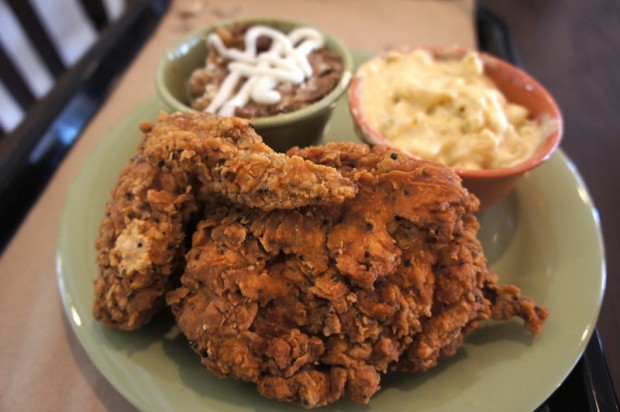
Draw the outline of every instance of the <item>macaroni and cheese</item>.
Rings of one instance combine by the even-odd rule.
[[[460,58],[436,58],[429,51],[417,50],[409,53],[393,52],[362,67],[364,84],[360,92],[360,103],[372,127],[392,143],[413,155],[440,162],[448,166],[466,169],[491,169],[515,165],[531,157],[542,141],[556,127],[551,119],[531,120],[527,108],[507,102],[505,97],[484,73],[484,65],[479,56],[472,52]]]

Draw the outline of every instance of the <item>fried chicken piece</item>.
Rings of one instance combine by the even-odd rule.
[[[164,305],[163,295],[171,286],[172,275],[183,270],[185,227],[197,210],[195,197],[191,190],[190,178],[185,174],[170,174],[150,164],[138,153],[123,170],[112,193],[113,200],[106,205],[105,214],[100,226],[100,234],[96,241],[97,261],[100,272],[95,281],[95,301],[93,307],[93,315],[104,324],[122,329],[136,329],[149,321]]]
[[[514,287],[496,287],[496,277],[489,272],[477,235],[478,224],[474,215],[479,202],[461,187],[459,178],[444,166],[412,159],[389,148],[339,143],[288,152],[336,169],[360,188],[356,196],[338,205],[312,206],[290,210],[263,211],[244,207],[223,206],[208,214],[196,229],[181,287],[166,295],[178,324],[204,365],[216,375],[255,382],[260,393],[270,398],[297,403],[309,408],[325,405],[345,396],[365,404],[380,387],[381,374],[392,370],[423,371],[435,365],[439,357],[452,355],[463,344],[463,336],[476,328],[483,319],[522,316],[532,333],[537,334],[548,312],[544,309],[528,310],[531,300],[521,296]],[[511,305],[513,295],[521,305]]]
[[[315,204],[337,204],[355,195],[357,188],[333,168],[314,164],[297,156],[287,156],[273,151],[263,143],[248,121],[205,114],[178,114],[162,114],[155,124],[146,123],[141,126],[144,136],[136,154],[121,173],[105,212],[96,244],[100,272],[95,284],[94,316],[106,325],[128,330],[135,329],[147,323],[164,305],[164,293],[171,288],[184,266],[184,241],[192,221],[210,199],[224,198],[237,203],[264,210],[289,209]]]
[[[298,156],[288,156],[275,152],[262,142],[249,121],[238,118],[226,118],[206,113],[186,114],[176,113],[172,115],[162,115],[157,123],[142,127],[147,134],[143,155],[149,163],[167,168],[169,173],[187,173],[199,181],[203,190],[222,195],[234,203],[265,210],[290,209],[317,204],[339,204],[346,199],[354,197],[357,189],[349,180],[344,178],[333,168],[315,164]]]

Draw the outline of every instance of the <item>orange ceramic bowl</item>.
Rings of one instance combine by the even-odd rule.
[[[462,179],[462,185],[481,200],[481,208],[488,207],[497,203],[509,193],[524,174],[545,162],[559,146],[563,133],[563,122],[561,113],[554,99],[541,84],[525,72],[505,61],[485,53],[478,52],[484,65],[484,72],[493,81],[509,102],[518,104],[528,109],[531,118],[549,116],[557,125],[540,145],[535,153],[529,158],[521,163],[503,168],[478,170],[457,168],[452,168]],[[362,140],[371,145],[380,144],[398,148],[371,126],[360,101],[360,93],[364,86],[363,65],[353,78],[348,93],[350,111],[354,121],[356,131]],[[468,52],[464,49],[452,47],[424,48],[430,51],[439,59],[460,58]],[[377,59],[383,59],[386,55],[381,55],[364,64],[371,64]],[[401,51],[408,52],[415,49],[402,49]]]

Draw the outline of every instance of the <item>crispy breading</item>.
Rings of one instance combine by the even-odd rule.
[[[249,121],[237,118],[225,118],[206,113],[186,114],[177,113],[172,115],[163,115],[155,125],[143,127],[147,134],[143,155],[151,164],[160,164],[172,174],[183,172],[187,173],[199,181],[203,190],[222,195],[232,202],[264,210],[289,209],[318,204],[339,204],[344,200],[355,196],[356,187],[332,168],[315,164],[298,156],[288,156],[275,152],[262,142]]]
[[[380,387],[380,375],[390,370],[423,371],[435,365],[440,357],[452,355],[462,345],[464,336],[488,318],[504,319],[515,315],[524,318],[528,329],[536,335],[548,313],[510,286],[496,286],[497,278],[489,270],[477,235],[478,223],[474,215],[479,202],[462,187],[456,174],[441,165],[412,159],[395,150],[383,147],[336,143],[318,147],[292,150],[288,153],[336,169],[359,188],[357,194],[338,205],[323,204],[287,210],[278,209],[267,211],[226,204],[209,212],[194,233],[181,286],[166,296],[179,326],[206,367],[218,376],[256,382],[261,395],[310,407],[326,405],[346,395],[358,403],[366,403]]]
[[[135,155],[121,173],[105,211],[96,245],[100,273],[95,282],[95,299],[93,310],[95,317],[107,325],[123,329],[135,329],[147,323],[164,304],[163,294],[171,288],[184,266],[184,242],[191,222],[210,200],[223,198],[240,204],[265,210],[290,209],[316,204],[337,204],[355,195],[357,187],[331,167],[317,165],[300,157],[276,153],[263,143],[248,121],[234,118],[224,118],[209,114],[177,114],[162,114],[157,122],[140,125],[145,136]]]
[[[142,156],[136,155],[122,172],[112,194],[113,200],[106,205],[105,215],[100,226],[100,234],[96,242],[98,264],[100,272],[95,281],[95,301],[93,307],[94,316],[106,325],[126,329],[134,329],[146,323],[164,306],[163,294],[172,287],[171,280],[173,274],[183,270],[184,264],[184,227],[197,210],[194,195],[188,190],[191,186],[187,174],[171,175],[145,161]]]

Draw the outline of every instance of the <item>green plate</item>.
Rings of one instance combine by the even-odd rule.
[[[527,174],[510,196],[496,206],[481,213],[481,237],[489,261],[503,283],[514,283],[539,303],[548,307],[551,313],[540,338],[531,338],[517,321],[488,323],[468,337],[464,346],[455,357],[443,360],[434,370],[420,374],[389,374],[382,379],[382,388],[365,407],[345,399],[321,411],[522,411],[535,409],[558,387],[579,359],[595,327],[605,285],[605,265],[597,212],[575,168],[560,151],[541,167]],[[66,312],[75,334],[94,363],[115,388],[139,409],[151,411],[250,411],[303,410],[298,407],[262,398],[254,385],[215,377],[203,367],[167,313],[150,325],[136,332],[122,332],[105,328],[92,318],[93,279],[97,276],[94,244],[106,201],[121,169],[133,153],[141,135],[137,127],[141,121],[155,119],[163,105],[157,98],[142,103],[111,129],[88,159],[71,188],[62,214],[57,259],[59,285]],[[356,140],[345,100],[340,100],[325,140]]]

